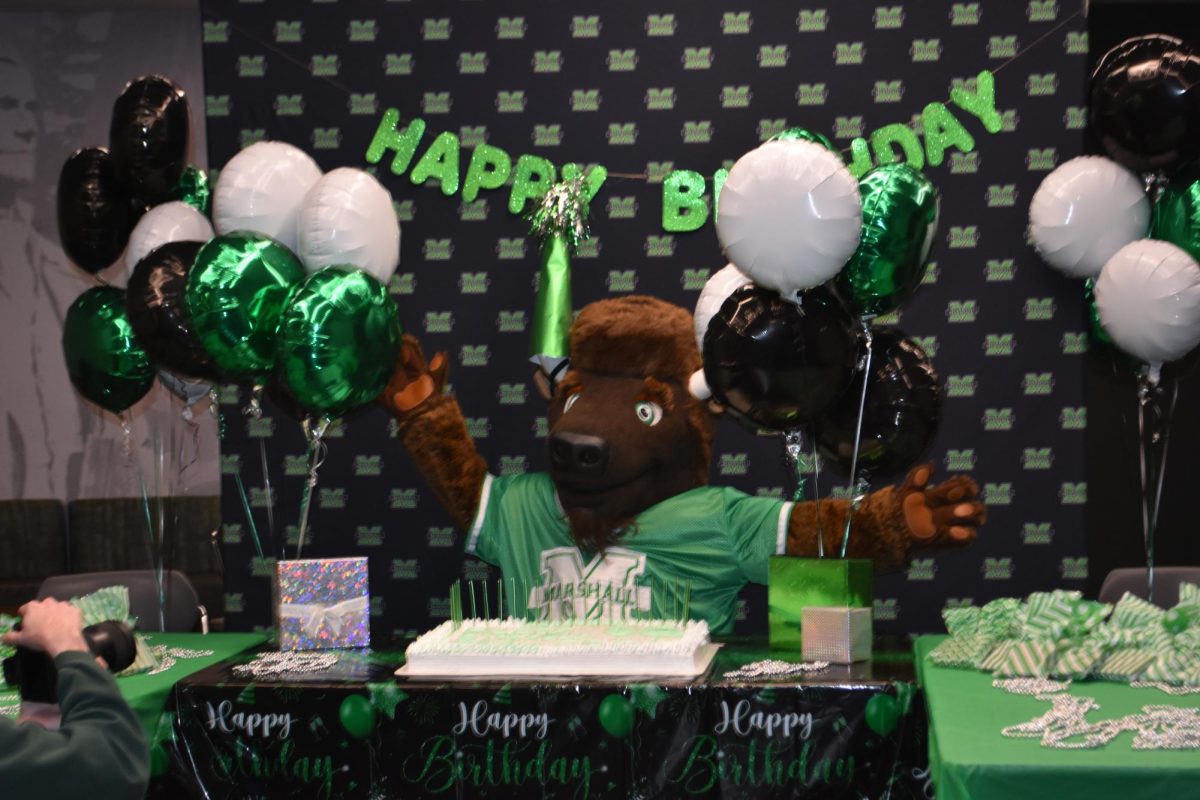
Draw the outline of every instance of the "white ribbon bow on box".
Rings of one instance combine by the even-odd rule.
[[[341,635],[344,628],[353,617],[367,612],[369,605],[369,597],[360,596],[331,605],[313,603],[307,604],[281,604],[279,612],[282,619],[301,619],[301,627],[305,634],[314,638],[318,636],[322,625],[328,625],[337,636]]]

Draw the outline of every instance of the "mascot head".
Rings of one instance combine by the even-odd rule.
[[[711,453],[712,421],[704,406],[688,392],[689,377],[702,366],[694,336],[692,315],[687,310],[651,297],[633,295],[589,304],[580,312],[569,333],[570,370],[558,385],[551,400],[549,442],[550,470],[577,543],[585,550],[597,552],[614,543],[640,512],[667,498],[707,483]]]

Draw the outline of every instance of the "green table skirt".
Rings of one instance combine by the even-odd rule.
[[[929,747],[932,776],[938,800],[1033,800],[1041,798],[1092,800],[1117,797],[1121,800],[1200,797],[1200,751],[1133,751],[1134,732],[1124,732],[1106,746],[1093,750],[1061,750],[1042,747],[1038,739],[1017,739],[1001,736],[1001,728],[1035,719],[1050,708],[1050,704],[1032,697],[1012,695],[992,686],[992,675],[972,670],[937,667],[925,659],[929,651],[946,637],[922,636],[915,643],[918,678],[924,688],[930,721]],[[1069,691],[1075,695],[1095,698],[1101,709],[1089,713],[1088,720],[1112,719],[1139,712],[1145,704],[1200,708],[1200,695],[1172,697],[1156,689],[1135,689],[1123,684],[1101,681],[1075,682]]]

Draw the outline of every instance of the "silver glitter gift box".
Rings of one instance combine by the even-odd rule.
[[[363,557],[283,560],[276,563],[275,610],[281,650],[294,651],[367,647],[370,643],[369,610],[368,559]]]
[[[802,650],[804,661],[825,661],[836,664],[847,664],[870,659],[872,654],[872,608],[832,607],[806,607],[801,610],[803,637]]]

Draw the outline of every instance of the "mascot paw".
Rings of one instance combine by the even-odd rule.
[[[392,377],[380,396],[380,402],[398,417],[408,414],[430,397],[441,393],[445,385],[449,365],[446,353],[438,353],[427,362],[420,344],[415,337],[404,334],[401,349]]]
[[[905,519],[913,546],[918,547],[962,546],[969,543],[976,538],[976,529],[986,521],[986,507],[979,499],[979,489],[975,481],[967,475],[955,475],[936,485],[927,485],[934,470],[929,464],[912,469],[899,492]]]

